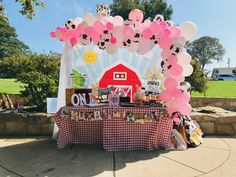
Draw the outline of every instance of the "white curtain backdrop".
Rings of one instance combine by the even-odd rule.
[[[68,88],[69,88],[69,77],[72,71],[72,62],[71,58],[72,48],[70,44],[66,43],[65,42],[64,50],[61,59],[60,72],[59,81],[57,105],[57,111],[66,104],[65,97],[66,97],[65,93],[65,89]],[[56,139],[58,130],[59,130],[57,125],[54,122],[54,127],[53,134],[52,138],[55,140]]]

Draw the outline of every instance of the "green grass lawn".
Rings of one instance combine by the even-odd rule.
[[[208,88],[206,94],[207,97],[223,97],[227,98],[232,97],[236,98],[236,81],[208,81]],[[202,93],[196,92],[192,92],[191,96],[204,96],[204,94]]]
[[[19,94],[22,89],[21,86],[24,86],[24,84],[18,82],[14,82],[17,80],[13,79],[4,79],[0,78],[0,93],[15,94]]]
[[[208,87],[209,87],[206,93],[206,96],[209,97],[228,97],[226,98],[232,97],[236,98],[236,81],[208,81]],[[17,82],[15,82],[15,79],[0,79],[0,93],[17,94],[19,94],[22,89],[21,86],[24,86],[24,84]],[[204,94],[202,93],[196,92],[192,92],[192,96],[196,97],[197,96],[204,96]]]

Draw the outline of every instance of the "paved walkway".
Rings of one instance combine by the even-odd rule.
[[[236,139],[232,138],[208,137],[204,139],[204,144],[196,148],[189,149],[186,151],[173,151],[169,152],[165,151],[136,151],[110,152],[104,151],[100,145],[77,145],[69,146],[62,150],[56,150],[56,143],[50,140],[50,138],[38,138],[6,138],[8,139],[0,138],[0,177],[86,177],[90,177],[94,176],[99,177],[181,177],[236,177]]]

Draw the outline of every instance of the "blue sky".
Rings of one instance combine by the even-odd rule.
[[[19,10],[19,6],[13,1],[9,1],[5,0],[4,3],[11,25],[15,27],[20,40],[21,40],[31,47],[32,50],[38,52],[46,52],[53,51],[62,52],[63,44],[57,40],[50,38],[49,33],[58,26],[62,26],[67,19],[82,16],[85,12],[89,11],[95,14],[96,4],[103,3],[112,3],[112,0],[45,0],[46,6],[45,8],[40,8],[36,17],[32,20],[28,20],[17,12]],[[226,1],[220,0],[168,0],[166,1],[173,6],[174,11],[172,20],[175,24],[179,24],[185,21],[193,21],[198,27],[198,33],[194,39],[207,35],[219,38],[226,50],[226,53],[222,62],[217,63],[207,66],[208,69],[215,67],[227,67],[227,58],[231,58],[231,66],[236,67],[236,15],[236,0],[228,0]]]

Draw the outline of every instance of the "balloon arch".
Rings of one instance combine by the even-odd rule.
[[[187,52],[185,48],[186,42],[190,40],[196,33],[197,29],[195,24],[191,22],[184,22],[178,26],[173,24],[173,22],[164,20],[163,16],[158,15],[152,20],[147,19],[143,21],[143,12],[138,9],[132,9],[129,15],[129,19],[125,20],[120,16],[115,16],[113,17],[107,14],[99,14],[96,16],[90,13],[86,13],[82,18],[78,17],[72,20],[68,20],[65,25],[65,27],[57,27],[56,30],[50,33],[50,36],[64,42],[71,47],[76,46],[88,46],[92,44],[99,48],[99,50],[106,51],[107,54],[111,56],[115,55],[120,50],[125,50],[131,53],[136,53],[136,56],[143,56],[145,55],[154,48],[158,47],[161,49],[160,60],[161,60],[160,65],[163,77],[162,84],[162,90],[159,95],[160,100],[162,100],[167,107],[168,112],[170,115],[174,112],[179,112],[184,115],[189,115],[192,109],[189,103],[190,99],[190,84],[184,81],[186,76],[190,76],[193,72],[193,68],[190,63],[191,61],[191,57]],[[97,54],[90,53],[85,61],[92,63],[97,62],[92,58]]]

